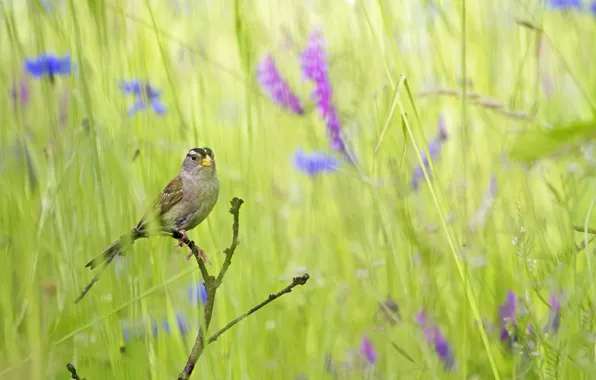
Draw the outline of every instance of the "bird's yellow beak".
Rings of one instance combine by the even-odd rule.
[[[207,155],[206,157],[201,160],[200,164],[204,167],[208,167],[212,166],[214,161],[213,160],[210,156]]]

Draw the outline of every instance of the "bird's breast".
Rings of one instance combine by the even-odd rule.
[[[190,191],[187,201],[190,207],[189,208],[190,211],[182,224],[185,224],[184,229],[192,229],[202,222],[210,214],[218,200],[219,192],[219,183],[215,177],[215,181],[205,181],[192,187],[194,191]]]

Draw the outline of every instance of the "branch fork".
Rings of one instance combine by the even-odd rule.
[[[221,285],[226,274],[231,264],[234,253],[239,244],[238,234],[239,230],[239,214],[240,208],[244,202],[242,199],[234,197],[230,203],[231,205],[229,211],[233,216],[233,223],[232,228],[233,236],[231,245],[224,250],[225,258],[221,268],[216,276],[210,274],[206,266],[199,253],[198,247],[190,240],[184,241],[188,246],[194,255],[202,275],[207,295],[207,301],[204,310],[204,322],[200,325],[198,334],[186,364],[181,374],[179,375],[178,380],[187,380],[192,373],[198,360],[202,354],[205,346],[216,341],[220,336],[242,320],[283,295],[291,292],[294,287],[306,284],[309,278],[308,273],[294,278],[292,283],[278,293],[269,295],[267,299],[249,310],[232,321],[215,333],[206,341],[206,333],[211,322],[217,290]],[[173,234],[173,238],[178,238]]]

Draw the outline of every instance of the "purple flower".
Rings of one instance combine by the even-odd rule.
[[[582,6],[581,1],[582,0],[548,0],[547,3],[551,8],[561,10],[568,10],[573,9],[580,10]]]
[[[377,353],[369,337],[365,336],[363,336],[361,340],[360,351],[361,355],[371,364],[375,364],[377,360]]]
[[[443,142],[448,138],[444,117],[440,116],[438,122],[438,133],[436,137],[429,143],[428,148],[429,153],[431,158],[436,159],[440,153]],[[416,192],[419,188],[420,181],[424,179],[424,172],[422,167],[423,166],[419,164],[414,171],[412,175],[411,186]],[[422,156],[422,160],[430,178],[430,167],[429,160],[425,152],[421,152]]]
[[[327,173],[336,171],[339,163],[334,157],[320,152],[314,152],[306,153],[299,149],[294,153],[294,164],[297,169],[311,176],[313,176],[322,173]]]
[[[501,327],[500,330],[500,340],[507,343],[510,347],[514,342],[517,342],[516,327],[515,323],[516,313],[517,308],[516,305],[516,297],[514,292],[510,291],[507,294],[506,301],[499,308],[499,319]]]
[[[206,304],[207,300],[207,292],[203,281],[201,281],[199,285],[195,287],[192,287],[188,288],[188,293],[189,301],[192,302],[201,302],[202,304]]]
[[[304,77],[314,82],[315,86],[311,96],[317,102],[317,109],[327,124],[327,130],[331,141],[330,144],[332,150],[346,152],[346,148],[341,136],[341,132],[342,126],[337,111],[333,105],[332,92],[332,87],[328,75],[328,71],[327,56],[324,47],[324,41],[320,31],[314,31],[309,37],[306,48],[300,55],[299,59],[302,72]]]
[[[280,74],[273,58],[270,54],[267,54],[260,62],[257,67],[257,79],[260,84],[273,102],[283,108],[300,115],[304,113],[298,98],[291,90],[288,84]]]
[[[419,324],[423,329],[424,340],[430,345],[433,345],[438,357],[444,364],[446,369],[453,369],[455,365],[454,355],[446,338],[441,332],[436,324],[431,323],[428,317],[425,316],[424,311],[422,307],[417,316],[417,320]]]
[[[40,78],[46,76],[52,78],[57,75],[69,75],[76,67],[72,62],[70,54],[68,54],[62,57],[59,57],[51,53],[43,54],[31,59],[26,59],[24,66],[26,72],[27,72],[35,78]]]
[[[561,304],[559,298],[555,294],[551,294],[549,304],[550,308],[549,313],[549,318],[547,323],[544,328],[544,331],[550,331],[554,334],[556,334],[560,328],[561,316]]]
[[[133,116],[136,112],[146,110],[148,102],[156,114],[163,115],[167,111],[166,106],[162,103],[160,99],[162,91],[153,87],[147,82],[143,82],[136,79],[129,81],[121,81],[120,88],[127,94],[133,94],[135,101],[129,110],[129,115]]]
[[[18,89],[17,84],[13,81],[10,92],[12,98],[15,105],[19,102],[24,106],[28,105],[29,97],[29,90],[28,83],[25,77],[19,81]]]
[[[592,14],[596,16],[596,1],[593,1],[590,6],[590,10]]]

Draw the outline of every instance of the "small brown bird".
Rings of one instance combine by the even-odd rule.
[[[207,147],[190,149],[183,162],[180,172],[165,188],[160,195],[151,205],[148,212],[142,217],[130,234],[122,236],[119,240],[111,244],[99,255],[87,263],[86,267],[93,269],[104,262],[103,270],[118,255],[122,254],[126,246],[131,244],[137,239],[150,236],[159,231],[177,231],[182,237],[178,240],[181,247],[188,238],[185,232],[194,228],[204,221],[213,209],[218,199],[219,193],[219,183],[216,173],[216,166],[213,151]],[[90,288],[99,278],[99,273],[86,288],[75,302],[80,301]],[[152,225],[159,226],[158,231],[151,230]],[[202,251],[203,259],[207,258]],[[189,253],[187,260],[193,255]]]

